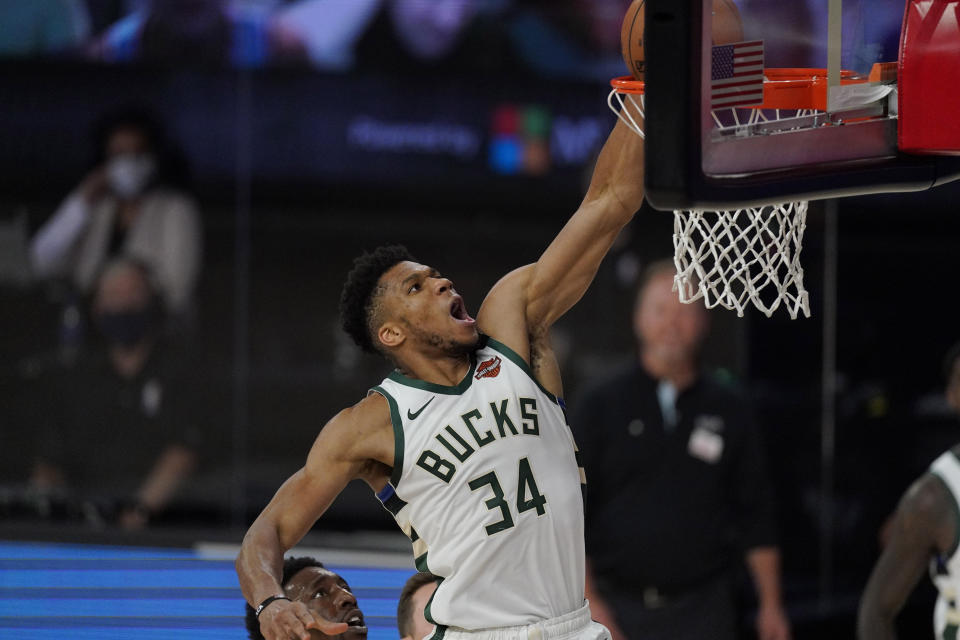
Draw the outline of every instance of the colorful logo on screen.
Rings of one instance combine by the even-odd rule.
[[[551,116],[547,109],[533,105],[516,105],[504,104],[496,108],[492,115],[489,155],[490,168],[499,173],[509,175],[543,175],[549,171],[551,164],[550,150]]]

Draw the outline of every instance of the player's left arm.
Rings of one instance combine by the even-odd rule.
[[[580,206],[536,262],[511,272],[495,285],[483,303],[477,317],[481,329],[509,346],[530,361],[532,344],[545,335],[550,326],[581,298],[594,278],[601,262],[621,230],[631,219],[643,202],[643,172],[644,156],[642,139],[618,120],[599,155],[588,191]]]
[[[930,473],[918,480],[905,494],[894,517],[893,532],[868,581],[858,610],[857,637],[862,640],[893,640],[895,636],[894,620],[925,571],[932,555],[950,547],[956,530],[951,517],[956,518],[956,509],[949,493],[940,480]]]

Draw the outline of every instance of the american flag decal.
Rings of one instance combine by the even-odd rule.
[[[762,104],[763,99],[763,78],[764,62],[763,41],[758,40],[713,46],[712,51],[711,78],[711,109]]]

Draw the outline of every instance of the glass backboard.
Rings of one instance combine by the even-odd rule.
[[[898,147],[898,63],[906,0],[691,0],[647,0],[645,25],[646,83],[647,188],[651,204],[661,209],[718,208],[867,193],[925,189],[960,172],[959,158],[901,153]],[[960,37],[952,40],[960,52]]]

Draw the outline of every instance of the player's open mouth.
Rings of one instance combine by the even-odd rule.
[[[367,630],[362,613],[357,609],[347,614],[346,618],[343,621],[347,623],[349,627],[348,632],[353,631],[361,631],[366,632]]]
[[[451,304],[450,311],[452,317],[460,321],[472,323],[474,320],[466,311],[465,306],[461,297],[456,296]]]

